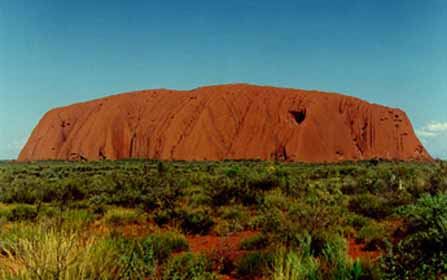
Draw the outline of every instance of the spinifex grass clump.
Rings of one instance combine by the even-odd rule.
[[[35,225],[27,224],[17,224],[6,233],[2,235],[1,249],[3,253],[2,264],[0,267],[0,274],[4,280],[10,277],[19,277],[19,279],[97,279],[102,277],[106,278],[112,276],[120,270],[120,264],[116,261],[121,255],[108,243],[101,239],[97,236],[79,231],[65,229],[46,224],[39,224]]]

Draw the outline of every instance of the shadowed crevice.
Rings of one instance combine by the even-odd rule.
[[[289,111],[289,112],[294,118],[297,123],[297,124],[301,124],[305,120],[306,116],[306,110],[304,109],[305,110],[295,111]]]

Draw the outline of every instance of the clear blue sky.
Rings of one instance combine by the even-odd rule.
[[[149,88],[189,89],[203,85],[240,82],[340,92],[389,106],[402,108],[406,111],[426,146],[434,156],[447,158],[447,0],[398,0],[352,1],[346,0],[272,1],[252,0],[200,1],[159,1],[27,0],[0,0],[0,158],[15,158],[24,142],[42,115],[51,108],[121,92]]]

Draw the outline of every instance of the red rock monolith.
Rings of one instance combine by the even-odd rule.
[[[203,87],[187,91],[180,91],[161,89],[141,91],[121,94],[51,110],[45,114],[34,130],[17,160],[67,159],[72,160],[85,159],[89,160],[135,158],[145,158],[169,160],[203,160],[248,159],[279,160],[309,162],[331,162],[373,159],[429,161],[431,157],[418,139],[406,114],[400,110],[369,103],[353,97],[333,93],[240,84]]]

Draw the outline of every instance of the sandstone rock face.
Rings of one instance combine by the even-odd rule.
[[[336,162],[346,160],[362,160],[376,158],[392,160],[410,160],[427,161],[432,159],[416,136],[409,120],[403,111],[369,103],[359,99],[339,94],[239,84],[204,87],[188,91],[178,91],[162,89],[132,92],[54,109],[46,113],[33,132],[19,156],[18,160],[68,159],[73,160],[85,159],[89,160],[135,158],[148,158],[170,160],[203,160],[248,159],[279,160],[311,162]]]

